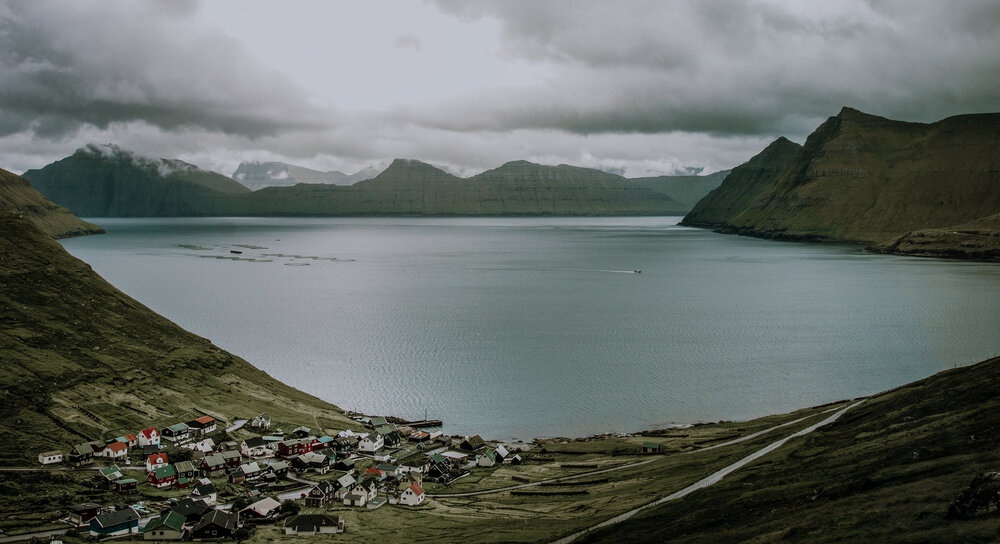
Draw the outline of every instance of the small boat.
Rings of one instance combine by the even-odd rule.
[[[638,269],[634,269],[636,270],[633,270],[633,273],[637,274],[641,274],[642,272],[642,271]]]
[[[238,250],[230,250],[230,253],[237,254],[242,254],[242,251]]]

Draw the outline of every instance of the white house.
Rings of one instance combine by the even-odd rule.
[[[169,465],[169,460],[166,453],[157,453],[148,456],[146,462],[146,469],[147,473],[155,471],[156,469]]]
[[[44,465],[62,462],[64,456],[61,451],[49,451],[47,452],[43,452],[38,454],[38,460],[40,464]]]
[[[126,443],[115,441],[108,445],[103,452],[104,456],[113,459],[119,459],[127,457],[128,453],[128,447]]]
[[[372,432],[361,439],[358,444],[358,451],[365,453],[374,454],[381,450],[384,446],[384,437],[376,432]]]
[[[414,482],[401,493],[399,499],[399,504],[410,506],[417,506],[423,502],[425,497],[425,492],[418,482]]]
[[[156,445],[160,445],[160,432],[155,428],[150,428],[139,431],[137,438],[137,443],[139,446]]]
[[[477,457],[477,465],[481,467],[493,467],[497,462],[497,458],[496,451],[488,448],[489,449],[484,450],[482,454]]]

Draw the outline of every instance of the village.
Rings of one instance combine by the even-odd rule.
[[[137,535],[146,540],[196,540],[245,539],[261,524],[280,526],[285,535],[309,535],[347,532],[343,519],[330,513],[331,508],[377,509],[387,504],[403,508],[417,508],[426,501],[425,482],[449,484],[475,470],[521,463],[532,445],[489,443],[478,436],[446,436],[440,431],[424,431],[440,421],[413,422],[409,425],[382,417],[352,416],[364,430],[344,430],[331,437],[300,426],[288,432],[275,428],[266,413],[250,419],[237,419],[226,429],[214,416],[206,415],[160,428],[150,427],[117,437],[74,445],[68,452],[48,451],[37,454],[40,465],[66,464],[75,469],[94,471],[97,485],[124,498],[145,497],[129,504],[119,501],[112,505],[87,502],[67,506],[62,519],[74,534],[101,539]],[[249,435],[235,440],[232,435]]]

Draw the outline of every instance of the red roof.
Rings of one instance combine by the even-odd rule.
[[[382,471],[375,467],[369,467],[365,472],[365,474],[380,475],[382,474]]]
[[[207,416],[202,416],[193,420],[196,422],[207,425],[215,421],[213,417],[209,416],[205,415]]]
[[[140,431],[140,434],[147,438],[151,438],[153,436],[158,434],[158,432],[156,428],[149,428]]]
[[[110,444],[109,443],[108,447],[111,451],[116,452],[127,450],[128,447],[127,444],[120,442],[114,442]]]
[[[414,494],[418,496],[424,494],[424,491],[420,485],[416,482],[415,482],[410,485],[408,489],[410,489]]]
[[[159,453],[155,454],[152,454],[147,457],[147,461],[151,464],[155,464],[166,463],[168,462],[168,457],[166,453]]]

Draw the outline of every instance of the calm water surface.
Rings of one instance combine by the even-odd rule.
[[[94,219],[108,234],[64,240],[64,246],[116,286],[163,315],[290,384],[349,409],[368,413],[444,419],[446,432],[500,439],[587,435],[610,431],[631,431],[677,423],[749,418],[881,391],[951,367],[978,361],[1000,353],[1000,267],[993,265],[870,255],[849,247],[772,242],[677,227],[678,217],[657,218],[251,219]]]

